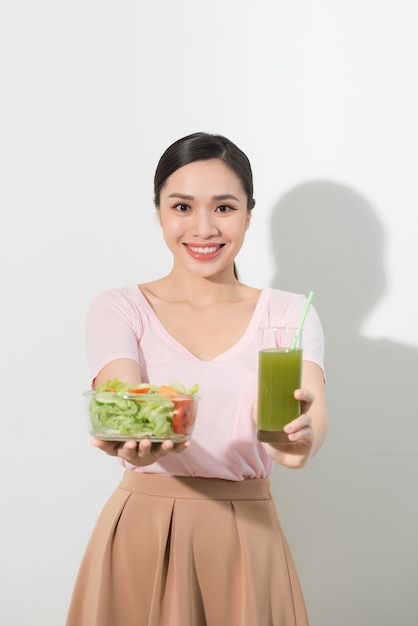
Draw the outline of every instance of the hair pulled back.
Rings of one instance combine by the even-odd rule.
[[[240,180],[247,197],[247,210],[253,209],[255,204],[253,196],[253,177],[250,162],[246,155],[231,141],[224,136],[211,134],[203,132],[198,132],[179,139],[166,149],[158,163],[154,178],[154,199],[157,209],[160,204],[160,192],[169,176],[182,167],[196,161],[212,159],[220,159],[233,170]]]

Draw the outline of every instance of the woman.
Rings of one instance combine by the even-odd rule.
[[[294,392],[302,406],[301,415],[286,427],[289,444],[258,443],[254,418],[257,395],[257,327],[264,325],[298,325],[305,302],[305,297],[268,288],[259,290],[239,282],[234,261],[243,243],[254,205],[251,165],[243,152],[226,138],[198,132],[175,142],[161,157],[155,175],[155,206],[166,244],[173,255],[173,268],[167,276],[145,284],[109,290],[94,299],[88,315],[87,343],[94,388],[115,377],[132,384],[148,381],[160,385],[176,379],[188,387],[198,382],[201,398],[193,438],[185,444],[92,441],[107,454],[119,457],[126,470],[121,484],[114,492],[100,516],[80,568],[66,626],[305,626],[308,622],[296,571],[270,495],[268,478],[275,462],[290,468],[303,467],[321,446],[327,427],[323,367],[323,336],[317,313],[311,308],[304,326],[304,357],[301,389]]]

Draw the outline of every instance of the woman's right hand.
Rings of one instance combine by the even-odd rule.
[[[146,466],[154,463],[171,452],[179,453],[185,450],[189,445],[189,441],[178,443],[169,440],[161,443],[152,442],[148,439],[144,439],[139,442],[134,441],[120,442],[105,441],[97,439],[92,439],[91,444],[112,456],[116,456],[133,465],[138,466]]]
[[[105,441],[94,438],[91,442],[93,446],[98,448],[109,455],[118,457],[135,466],[145,466],[150,465],[171,452],[179,453],[185,450],[189,445],[189,440],[178,444],[168,440],[161,443],[152,442],[148,439],[144,439],[139,442],[133,441],[122,442],[110,441]],[[128,381],[133,385],[138,385],[141,381],[139,366],[137,362],[131,359],[122,358],[112,361],[103,368],[96,377],[92,388],[97,389],[99,385],[111,379],[118,378],[124,381]]]

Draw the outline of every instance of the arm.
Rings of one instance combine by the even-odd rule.
[[[263,444],[270,457],[277,463],[292,469],[303,468],[319,449],[327,433],[328,421],[325,394],[325,386],[323,373],[321,368],[313,362],[304,361],[302,369],[302,388],[295,392],[295,397],[301,402],[301,415],[286,426],[284,430],[288,435],[289,443],[283,444]]]
[[[166,455],[169,451],[180,452],[189,446],[189,441],[175,445],[172,441],[166,441],[162,443],[152,443],[149,439],[145,439],[140,442],[132,441],[122,442],[103,441],[99,439],[93,439],[91,444],[112,456],[116,456],[133,465],[140,466],[144,466],[149,465],[155,462],[161,457]],[[131,359],[117,359],[104,366],[94,380],[93,385],[95,390],[100,384],[116,377],[123,381],[134,385],[141,383],[141,377],[138,363]]]
[[[117,359],[107,364],[97,375],[93,382],[93,388],[96,389],[100,384],[105,383],[110,379],[118,378],[122,381],[134,385],[140,384],[142,382],[138,363],[132,359]]]

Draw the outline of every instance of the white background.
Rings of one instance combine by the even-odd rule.
[[[305,469],[296,473],[277,467],[273,477],[274,497],[300,573],[312,626],[415,626],[418,621],[417,583],[417,417],[418,329],[417,325],[418,95],[416,90],[418,6],[414,0],[227,0],[195,1],[85,0],[17,0],[3,4],[0,13],[1,98],[0,103],[1,310],[0,343],[2,393],[0,619],[2,626],[55,626],[63,624],[77,568],[97,515],[122,473],[118,463],[90,448],[80,393],[90,385],[84,349],[84,319],[91,296],[107,288],[156,278],[170,269],[170,257],[164,248],[151,201],[153,173],[160,154],[175,139],[200,129],[227,135],[249,155],[253,165],[257,204],[245,246],[237,262],[242,280],[255,286],[272,285],[306,292],[313,288],[327,338],[327,369],[331,430],[320,455]]]

